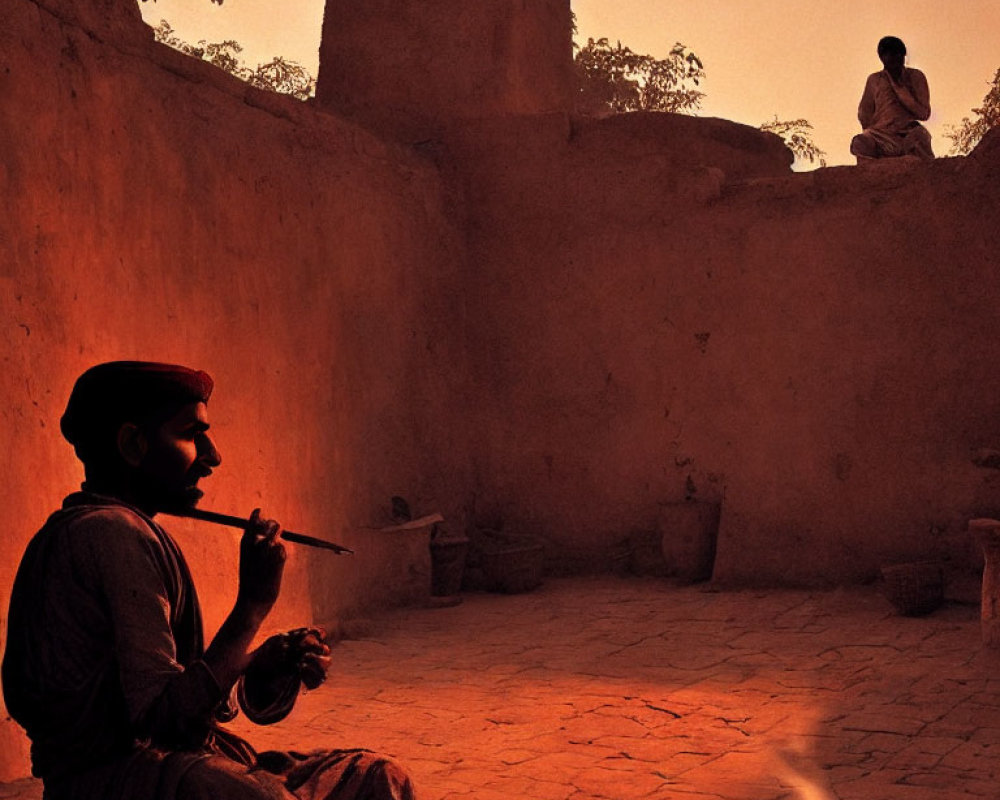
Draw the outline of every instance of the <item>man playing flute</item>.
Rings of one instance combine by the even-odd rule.
[[[31,737],[32,772],[43,779],[46,800],[240,800],[308,798],[312,800],[408,800],[414,796],[409,778],[396,763],[365,750],[327,750],[305,755],[279,752],[256,753],[249,744],[219,725],[235,716],[232,693],[251,720],[268,724],[290,712],[301,683],[312,689],[324,680],[330,660],[321,630],[306,628],[272,637],[255,650],[250,646],[279,595],[285,556],[279,524],[254,512],[240,543],[238,592],[234,606],[208,647],[204,648],[200,610],[190,572],[176,543],[154,519],[156,513],[191,509],[202,495],[198,486],[222,461],[210,435],[206,406],[214,384],[206,373],[179,366],[144,362],[111,362],[90,368],[76,382],[60,427],[86,468],[83,490],[69,496],[32,539],[22,559],[12,593],[2,676],[7,709]]]

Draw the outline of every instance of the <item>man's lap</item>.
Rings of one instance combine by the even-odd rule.
[[[224,755],[192,752],[159,753],[144,749],[135,752],[125,759],[62,780],[46,781],[46,796],[55,800],[414,800],[413,786],[405,771],[390,759],[367,750],[322,750],[307,754],[272,751],[259,754],[257,766],[250,767]]]
[[[259,766],[251,769],[222,756],[207,757],[190,768],[178,787],[177,800],[279,800],[414,800],[414,791],[408,776],[395,762],[381,755],[361,749],[317,751],[309,754],[270,752],[260,754]]]
[[[853,138],[850,149],[853,154],[873,158],[889,158],[912,154],[932,157],[930,134],[925,127],[919,124],[915,124],[903,133],[892,133],[876,129],[867,129]]]
[[[281,779],[263,770],[252,770],[223,756],[207,756],[188,768],[177,785],[176,800],[293,800],[295,796],[286,790]]]

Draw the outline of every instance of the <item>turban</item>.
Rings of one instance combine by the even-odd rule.
[[[62,434],[74,447],[79,457],[85,461],[102,451],[106,452],[114,446],[114,438],[120,425],[126,422],[142,423],[149,422],[165,411],[170,413],[184,405],[196,402],[208,402],[214,383],[207,373],[178,365],[133,361],[117,361],[97,365],[84,372],[76,381],[60,423]]]

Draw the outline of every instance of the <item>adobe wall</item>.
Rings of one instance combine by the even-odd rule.
[[[404,494],[418,513],[440,510],[461,529],[468,515],[546,537],[553,571],[609,569],[623,537],[658,526],[660,507],[689,495],[723,502],[717,578],[724,582],[815,583],[869,579],[881,563],[961,546],[965,519],[1000,508],[996,475],[971,466],[972,449],[1000,444],[995,336],[1000,310],[996,277],[997,137],[970,158],[789,174],[790,155],[775,137],[726,121],[643,114],[588,122],[559,113],[463,118],[444,109],[436,137],[413,150],[387,143],[331,114],[252,90],[209,67],[153,45],[125,3],[10,0],[0,36],[0,154],[3,368],[0,381],[7,511],[0,547],[0,592],[6,597],[26,539],[81,475],[55,424],[77,373],[110,357],[164,359],[200,365],[218,379],[209,411],[225,463],[207,485],[206,506],[244,512],[259,504],[291,526],[356,547],[350,560],[295,550],[274,627],[413,596],[427,580],[424,536],[371,532],[392,494]],[[182,522],[171,523],[192,563],[211,631],[220,621],[234,593],[236,534]],[[25,773],[24,740],[11,722],[0,723],[0,780]],[[492,111],[543,111],[511,102]]]
[[[430,3],[420,0],[326,0],[316,95],[317,105],[408,141],[430,138],[439,131],[443,122],[457,118],[540,113],[569,109],[572,103],[572,22],[569,0],[436,0]]]
[[[0,29],[0,237],[5,255],[0,266],[2,481],[6,491],[0,552],[1,640],[14,570],[29,537],[83,477],[69,445],[60,438],[58,420],[75,377],[94,362],[119,358],[170,360],[199,366],[217,379],[209,410],[224,464],[205,484],[205,507],[245,514],[258,505],[292,528],[355,547],[353,558],[293,548],[281,601],[268,624],[271,629],[321,620],[370,604],[411,599],[429,590],[427,532],[388,535],[362,529],[386,524],[390,496],[406,496],[416,512],[441,511],[450,517],[468,480],[462,415],[465,352],[460,333],[462,297],[453,288],[461,262],[458,236],[444,214],[439,175],[420,160],[356,128],[288,99],[260,93],[210,67],[153,44],[147,27],[96,15],[131,32],[121,39],[96,24],[82,30],[30,0],[9,0]],[[237,532],[176,519],[168,523],[190,559],[211,633],[235,598]],[[10,721],[0,722],[0,781],[27,772],[24,737]]]
[[[786,161],[757,131],[717,120],[636,114],[601,120],[498,120],[455,135],[452,156],[469,188],[471,257],[480,274],[468,293],[481,413],[475,459],[483,483],[476,499],[490,522],[548,538],[550,569],[567,572],[613,568],[630,535],[659,529],[662,505],[693,498],[723,502],[715,578],[724,583],[821,584],[872,579],[882,564],[942,554],[975,569],[964,526],[970,517],[1000,511],[998,474],[972,466],[972,451],[1000,443],[1000,374],[997,370],[1000,286],[996,280],[1000,150],[926,164],[902,161],[789,175]]]

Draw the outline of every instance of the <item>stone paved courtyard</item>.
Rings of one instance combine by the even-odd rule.
[[[400,610],[364,624],[355,638],[338,644],[328,684],[303,696],[289,720],[267,729],[237,726],[259,749],[365,746],[392,754],[412,772],[423,800],[629,800],[633,798],[757,800],[945,800],[1000,797],[1000,672],[993,657],[980,648],[978,607],[952,604],[925,618],[901,618],[875,589],[816,591],[715,591],[706,587],[672,587],[656,580],[608,578],[552,579],[535,592],[513,596],[470,594],[454,608]],[[1,798],[40,796],[36,783],[0,787]]]

